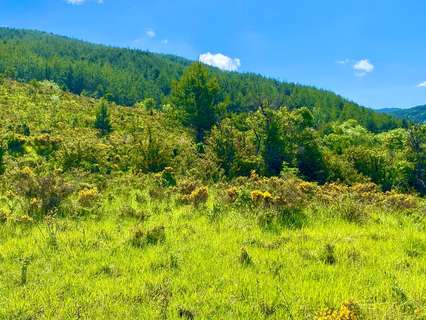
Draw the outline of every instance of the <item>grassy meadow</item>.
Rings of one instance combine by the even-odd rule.
[[[426,315],[426,222],[420,214],[405,212],[388,212],[381,208],[368,208],[368,216],[357,222],[336,216],[336,209],[313,202],[301,211],[266,224],[260,223],[259,217],[271,208],[239,208],[222,202],[219,190],[211,187],[209,200],[200,207],[181,203],[166,189],[156,190],[162,194],[154,194],[145,188],[150,182],[122,176],[113,182],[95,202],[91,211],[76,217],[48,217],[39,222],[18,219],[0,224],[0,319],[245,319],[424,319]],[[321,315],[321,311],[337,309],[352,302],[359,310],[353,318]]]

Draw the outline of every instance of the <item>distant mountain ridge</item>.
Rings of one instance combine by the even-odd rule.
[[[0,75],[23,82],[34,80],[50,80],[56,82],[62,88],[75,94],[96,97],[105,97],[119,104],[130,106],[146,98],[154,98],[158,104],[168,103],[173,81],[179,79],[185,68],[194,61],[170,55],[160,54],[133,49],[112,47],[73,39],[44,32],[31,30],[0,28]],[[256,110],[265,99],[274,108],[285,106],[291,109],[307,107],[312,111],[319,126],[335,121],[354,119],[371,131],[376,132],[403,126],[403,121],[361,106],[332,92],[309,86],[283,82],[252,73],[225,72],[215,68],[209,68],[218,78],[223,98],[229,97],[229,111],[238,112],[248,112]]]
[[[426,123],[426,105],[421,105],[406,109],[400,108],[385,108],[377,110],[377,111],[385,113],[399,118],[408,120],[419,123]]]

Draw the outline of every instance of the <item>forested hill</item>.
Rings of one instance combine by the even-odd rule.
[[[418,106],[406,109],[394,108],[390,108],[378,110],[381,112],[389,114],[399,118],[409,120],[415,122],[422,123],[426,123],[426,105],[422,105]]]
[[[179,78],[191,61],[174,56],[147,52],[132,49],[116,48],[98,45],[37,31],[21,30],[0,27],[0,73],[7,77],[21,81],[40,80],[52,80],[65,89],[74,93],[97,97],[105,97],[119,104],[132,105],[141,100],[151,97],[162,103],[167,101],[171,91],[172,82]],[[291,109],[305,106],[311,109],[318,123],[323,124],[337,120],[355,119],[362,125],[372,131],[381,131],[402,126],[404,121],[362,107],[331,92],[297,84],[282,82],[257,75],[225,72],[212,68],[210,69],[218,76],[223,97],[230,97],[230,111],[254,111],[262,100],[268,100],[273,107],[286,106]]]

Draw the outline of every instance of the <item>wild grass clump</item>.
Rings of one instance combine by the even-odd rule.
[[[6,223],[8,220],[10,215],[9,214],[9,213],[2,209],[0,209],[0,223]]]
[[[252,259],[246,249],[247,248],[242,247],[241,250],[240,254],[239,259],[240,264],[244,266],[248,266],[252,264],[253,263]]]
[[[326,244],[321,255],[321,258],[324,263],[328,265],[333,265],[336,263],[335,248],[333,244],[327,243],[329,244]]]
[[[149,229],[143,229],[138,227],[134,231],[131,239],[130,242],[134,247],[138,247],[140,248],[149,245],[155,245],[159,243],[161,243],[165,241],[165,227],[163,226],[159,226]]]
[[[178,310],[178,314],[179,318],[190,320],[193,320],[195,317],[194,312],[190,310],[186,309],[182,307],[179,307]]]
[[[338,202],[331,206],[332,210],[333,210],[335,215],[349,222],[356,223],[364,223],[368,220],[369,216],[366,206],[362,203],[348,197]]]
[[[120,208],[120,217],[125,217],[130,218],[137,219],[140,221],[145,221],[149,216],[150,215],[143,210],[137,209],[131,205],[129,204],[125,204],[124,206]]]

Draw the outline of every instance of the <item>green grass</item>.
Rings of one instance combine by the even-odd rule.
[[[71,219],[63,218],[27,225],[12,223],[0,224],[0,319],[192,319],[311,319],[323,308],[340,306],[343,302],[351,300],[359,304],[365,319],[426,319],[426,221],[419,217],[377,212],[364,224],[349,223],[332,216],[329,209],[319,206],[305,210],[301,223],[276,225],[269,229],[261,228],[257,222],[256,213],[223,206],[213,209],[215,200],[212,196],[207,207],[196,209],[169,201],[151,200],[145,194],[138,203],[133,195],[139,191],[110,190],[112,197],[104,196],[100,214]],[[148,230],[164,225],[166,238],[155,243],[136,246],[131,243],[136,229]],[[125,205],[135,207],[136,217],[123,216]],[[241,261],[242,250],[247,250],[249,260]]]

